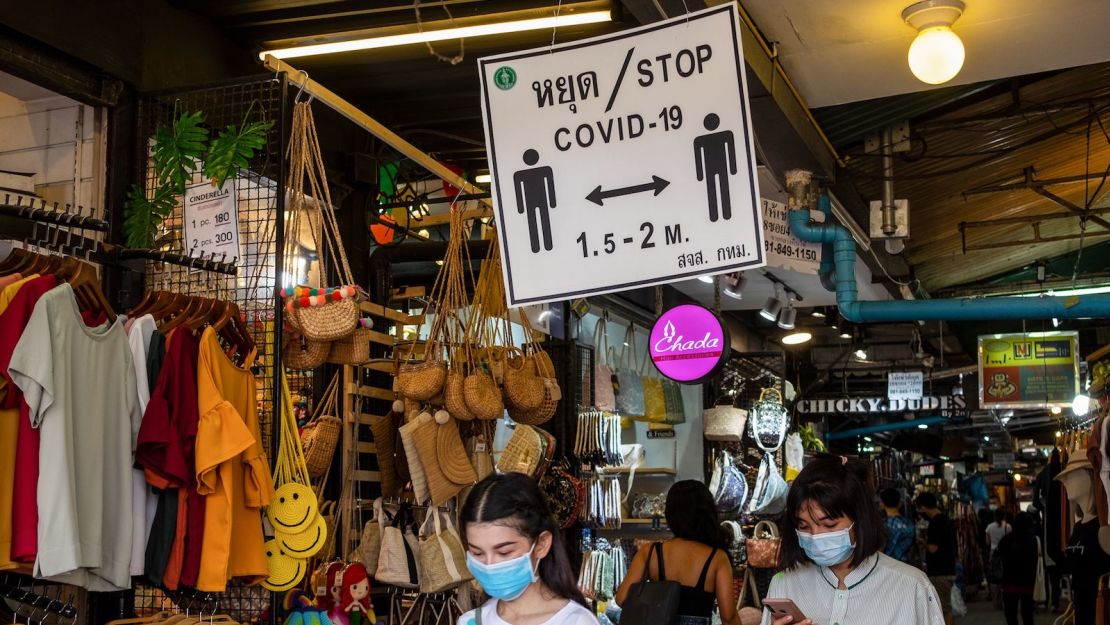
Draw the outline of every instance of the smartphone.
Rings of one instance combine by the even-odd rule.
[[[772,620],[786,616],[791,616],[794,624],[800,623],[807,618],[800,610],[792,600],[781,598],[768,598],[763,600],[763,605],[772,613]]]

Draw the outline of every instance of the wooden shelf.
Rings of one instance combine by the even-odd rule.
[[[668,475],[672,476],[677,475],[677,470],[665,467],[648,468],[642,467],[635,470],[636,475]],[[598,470],[599,473],[616,474],[629,474],[632,470],[628,467],[606,467]]]

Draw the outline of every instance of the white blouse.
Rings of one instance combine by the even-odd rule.
[[[848,575],[845,581],[846,589],[838,589],[837,577],[827,568],[809,564],[775,575],[770,584],[768,598],[790,598],[803,614],[817,625],[944,625],[944,618],[936,590],[922,571],[893,559],[880,552],[866,559]],[[764,610],[762,625],[771,625],[770,611]]]

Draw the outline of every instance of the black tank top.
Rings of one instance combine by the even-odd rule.
[[[680,585],[680,601],[678,614],[682,616],[711,618],[716,597],[716,593],[705,590],[705,583],[712,562],[718,549],[713,548],[704,565],[696,585],[692,587],[684,585]],[[658,563],[658,574],[659,580],[666,580],[662,543],[656,542],[654,548]]]

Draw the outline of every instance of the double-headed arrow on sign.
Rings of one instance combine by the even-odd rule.
[[[651,182],[643,184],[603,191],[600,184],[586,196],[586,199],[602,207],[605,199],[647,191],[653,191],[653,196],[658,196],[670,183],[666,180],[654,175]]]

